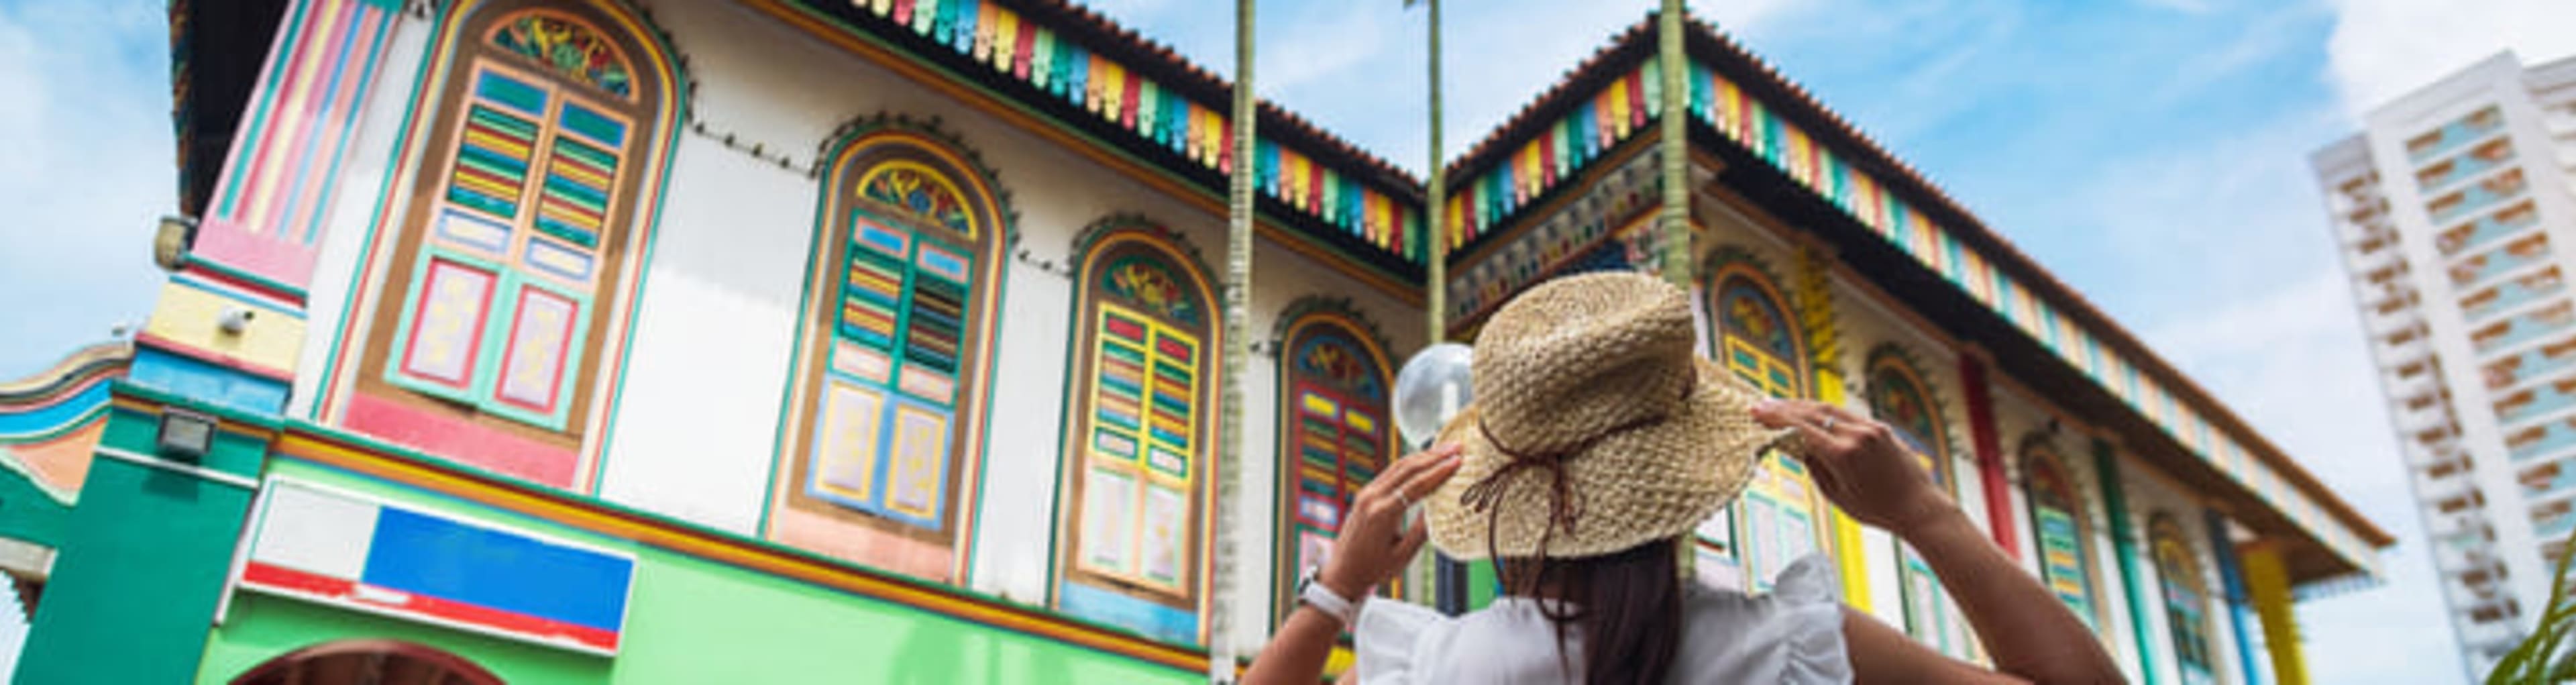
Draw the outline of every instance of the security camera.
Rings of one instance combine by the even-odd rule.
[[[226,307],[219,317],[218,324],[220,331],[228,335],[241,335],[255,315],[255,311],[247,307],[236,305]]]

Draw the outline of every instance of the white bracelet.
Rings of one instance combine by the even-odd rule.
[[[1320,568],[1309,568],[1299,581],[1297,595],[1300,603],[1314,608],[1338,620],[1346,627],[1355,626],[1358,613],[1365,597],[1356,601],[1343,597],[1319,581]]]

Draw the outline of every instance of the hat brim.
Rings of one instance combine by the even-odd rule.
[[[1428,497],[1426,514],[1434,547],[1459,560],[1538,557],[1579,558],[1610,554],[1691,531],[1740,493],[1766,450],[1783,446],[1791,431],[1760,426],[1749,411],[1763,396],[1714,361],[1694,357],[1695,387],[1681,408],[1660,422],[1605,436],[1580,453],[1564,456],[1563,476],[1580,514],[1571,531],[1560,529],[1548,534],[1552,477],[1547,469],[1524,469],[1510,476],[1490,510],[1479,510],[1464,499],[1468,489],[1506,466],[1513,458],[1486,438],[1478,408],[1471,405],[1441,430],[1436,444],[1460,443],[1464,460],[1456,474]]]

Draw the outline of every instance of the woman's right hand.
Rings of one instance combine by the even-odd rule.
[[[1921,525],[1958,512],[1955,503],[1933,483],[1917,454],[1897,439],[1892,427],[1833,405],[1809,401],[1771,400],[1753,407],[1754,418],[1772,428],[1792,428],[1799,432],[1803,447],[1791,451],[1807,465],[1819,489],[1831,502],[1857,520],[1888,531],[1903,539]]]
[[[1344,598],[1358,600],[1402,571],[1414,558],[1427,539],[1427,521],[1407,521],[1407,510],[1427,497],[1456,473],[1462,462],[1460,445],[1446,444],[1398,459],[1356,495],[1344,515],[1344,522],[1317,580]]]

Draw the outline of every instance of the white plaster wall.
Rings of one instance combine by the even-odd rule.
[[[616,410],[611,422],[598,494],[605,499],[746,535],[757,535],[777,438],[812,228],[817,184],[803,175],[735,153],[697,135],[678,137],[670,193],[665,200]],[[733,101],[704,95],[716,86],[703,85],[701,103]]]
[[[358,281],[355,270],[367,247],[375,218],[387,192],[409,195],[388,181],[392,169],[413,167],[410,159],[394,160],[396,145],[405,132],[406,120],[425,64],[428,38],[435,28],[433,21],[405,12],[393,14],[394,26],[382,52],[384,61],[363,107],[340,174],[334,181],[338,191],[327,212],[312,279],[308,285],[306,339],[301,351],[286,411],[288,416],[317,420],[324,378],[342,333],[341,322]],[[417,150],[407,152],[416,159]]]

